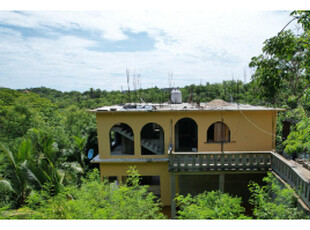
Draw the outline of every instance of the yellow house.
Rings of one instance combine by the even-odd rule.
[[[188,192],[197,193],[206,190],[220,190],[240,195],[241,180],[246,180],[246,184],[255,175],[263,175],[269,170],[270,160],[268,153],[274,150],[275,146],[276,116],[280,109],[230,103],[220,100],[214,100],[208,103],[181,103],[178,91],[176,94],[172,94],[171,103],[157,104],[130,104],[102,107],[89,111],[96,113],[99,153],[91,162],[99,163],[101,176],[122,183],[126,177],[129,166],[135,166],[142,178],[141,183],[149,185],[149,189],[160,198],[162,203],[166,206],[172,205],[172,215],[174,215],[175,204],[172,199],[176,193],[186,194]]]

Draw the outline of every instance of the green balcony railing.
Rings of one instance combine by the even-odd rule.
[[[288,184],[295,190],[298,195],[307,206],[309,209],[310,207],[310,180],[300,172],[300,168],[303,166],[297,167],[298,166],[292,164],[288,161],[282,156],[276,153],[271,152],[272,171],[273,171],[277,174]]]
[[[271,169],[271,157],[270,152],[255,152],[233,153],[230,152],[226,153],[174,153],[173,152],[169,154],[169,171],[173,172],[190,171],[214,171],[221,170],[230,171],[263,170],[267,171]]]

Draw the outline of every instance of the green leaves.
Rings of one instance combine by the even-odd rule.
[[[298,20],[298,23],[302,24],[304,30],[306,31],[310,30],[310,11],[302,11],[298,10],[300,11],[293,11],[291,14],[291,16],[295,16]]]
[[[31,159],[33,152],[33,148],[32,143],[30,139],[24,139],[20,144],[18,147],[17,155],[16,158],[18,162],[23,162],[27,160],[27,159]]]
[[[11,185],[11,183],[7,180],[3,178],[0,177],[0,187],[5,188],[3,189],[7,190],[11,192],[14,192],[15,194],[15,191]]]
[[[251,193],[251,197],[249,201],[254,207],[253,212],[254,216],[259,219],[308,219],[306,215],[301,211],[297,209],[296,204],[296,200],[293,190],[281,186],[279,181],[270,173],[268,173],[268,176],[263,179],[266,184],[267,185],[261,186],[254,182],[249,183],[249,189]]]
[[[297,123],[295,130],[292,131],[285,142],[284,141],[285,148],[284,150],[289,154],[299,154],[310,151],[310,118],[303,116],[302,120]]]
[[[212,191],[210,192],[205,192],[196,196],[193,196],[189,194],[187,196],[179,195],[175,198],[179,209],[177,215],[179,219],[250,219],[243,214],[245,210],[241,205],[241,198],[233,197],[228,194],[217,191]]]
[[[249,65],[249,66],[255,70],[254,74],[252,75],[252,79],[257,90],[259,98],[275,105],[288,105],[291,109],[297,108],[298,100],[309,86],[309,72],[310,64],[309,53],[308,51],[310,47],[309,38],[309,33],[306,31],[300,34],[297,34],[290,30],[282,31],[276,36],[266,40],[262,49],[263,53],[257,57],[253,57]],[[302,14],[304,19],[298,21],[301,23],[308,21],[304,16],[309,14],[307,13],[296,12],[291,15]],[[294,103],[287,103],[287,98],[295,98]]]
[[[74,186],[68,187],[55,196],[49,197],[44,191],[31,194],[28,200],[29,208],[33,209],[37,214],[36,218],[53,219],[161,219],[165,217],[161,212],[160,204],[157,200],[156,202],[154,194],[147,192],[147,188],[144,186],[140,186],[138,181],[139,175],[136,170],[132,168],[128,177],[128,182],[130,181],[131,186],[123,185],[109,184],[107,181],[101,182],[98,169],[96,169],[87,175],[87,178],[83,180],[82,184],[79,188]]]
[[[16,167],[16,165],[14,157],[11,151],[7,148],[1,143],[0,144],[0,150],[2,150],[7,156],[10,161],[10,162],[14,167],[15,169]]]

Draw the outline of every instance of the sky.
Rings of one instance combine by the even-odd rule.
[[[289,15],[292,10],[268,10],[208,9],[196,7],[189,10],[141,9],[124,10],[120,8],[92,10],[37,10],[21,9],[0,10],[0,86],[15,89],[38,87],[42,86],[64,91],[84,91],[90,88],[105,90],[118,90],[127,89],[126,68],[130,73],[130,89],[155,87],[164,88],[171,86],[180,87],[191,84],[200,84],[220,82],[233,79],[250,82],[252,70],[248,66],[252,57],[260,55],[265,40],[277,34],[291,19]],[[133,77],[140,75],[140,84],[134,86]],[[288,28],[297,30],[298,26],[293,21]],[[173,76],[171,81],[168,76]]]

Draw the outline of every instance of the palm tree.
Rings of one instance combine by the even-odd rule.
[[[7,178],[0,178],[0,184],[10,191],[14,194],[16,203],[15,204],[16,207],[20,207],[24,203],[26,198],[28,194],[31,190],[27,182],[27,178],[30,174],[26,172],[29,171],[28,166],[28,159],[30,158],[32,150],[32,145],[30,140],[24,140],[19,146],[18,151],[14,155],[7,147],[0,143],[0,148],[7,156],[9,160],[9,168],[7,169],[8,173],[7,174]]]
[[[49,184],[49,188],[52,189],[49,194],[53,195],[57,194],[63,186],[64,182],[71,180],[76,177],[77,174],[83,173],[83,169],[79,163],[81,161],[75,162],[68,162],[59,160],[61,151],[59,151],[57,144],[48,134],[40,132],[36,129],[32,129],[32,131],[35,135],[33,142],[36,147],[35,155],[36,160],[34,165],[33,163],[29,168],[34,175],[34,177],[29,177],[32,179],[36,178],[41,183],[36,183],[36,180],[33,181],[37,189],[42,189],[42,185]]]
[[[50,195],[56,195],[61,189],[65,181],[69,181],[73,179],[77,181],[77,175],[81,175],[83,173],[83,169],[78,162],[62,162],[58,159],[60,150],[57,148],[57,144],[48,134],[44,134],[35,129],[32,129],[32,139],[24,139],[20,144],[17,151],[12,151],[4,145],[0,143],[0,150],[6,154],[9,160],[9,166],[5,178],[0,177],[0,185],[13,193],[16,201],[14,209],[20,207],[24,204],[28,194],[30,193],[32,189],[39,190],[45,189],[47,188]]]

